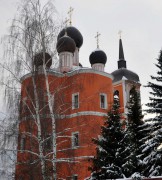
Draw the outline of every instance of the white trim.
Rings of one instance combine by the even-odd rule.
[[[60,117],[61,119],[68,118],[72,118],[80,116],[86,116],[90,115],[95,116],[101,116],[99,117],[107,116],[107,113],[92,111],[81,111],[83,112],[79,112],[68,115],[61,115]]]
[[[124,109],[124,113],[126,113],[126,109],[127,97],[126,87],[125,80],[122,80],[123,92],[123,101]]]
[[[101,93],[99,94],[100,96],[100,108],[103,109],[107,109],[108,107],[107,98],[107,94],[105,93]],[[104,96],[104,107],[102,107],[101,100],[101,96]]]
[[[118,86],[118,85],[122,84],[122,83],[124,79],[122,79],[113,83],[114,86]],[[125,82],[131,82],[132,84],[136,84],[141,85],[140,82],[130,81],[132,80],[125,79]]]
[[[114,79],[113,75],[108,73],[96,70],[95,70],[91,68],[81,68],[78,70],[79,69],[72,71],[71,71],[65,74],[65,75],[70,76],[72,76],[76,74],[87,73],[98,74],[109,78],[113,80]]]
[[[65,74],[55,70],[56,69],[48,69],[47,71],[47,75],[52,75],[58,77],[72,76],[76,74],[79,74],[88,73],[102,75],[102,76],[107,77],[113,80],[114,78],[114,76],[112,74],[105,72],[95,70],[91,68],[81,68],[79,69],[75,69],[66,73]],[[30,77],[32,77],[32,73],[29,73],[25,75],[21,78],[21,82]],[[40,74],[44,74],[44,72],[39,72],[38,70],[37,74],[39,75]]]
[[[68,119],[81,116],[97,116],[102,117],[107,116],[107,113],[92,111],[81,111],[83,112],[79,112],[68,115],[57,115],[58,118],[55,119],[66,119],[64,118]],[[21,117],[20,124],[21,122],[21,121],[30,120],[28,119],[33,119],[33,116],[31,115],[27,116],[26,116],[22,118]],[[50,118],[50,114],[43,114],[43,117],[41,114],[40,118],[43,119]],[[36,118],[35,114],[34,117],[35,118]]]
[[[74,53],[73,64],[73,65],[78,66],[79,66],[79,48],[77,46]]]

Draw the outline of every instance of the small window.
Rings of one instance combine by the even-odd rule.
[[[23,151],[25,150],[25,137],[21,137],[20,144],[20,150]]]
[[[76,109],[79,108],[79,93],[76,93],[72,95],[72,109]]]
[[[78,180],[78,175],[73,175],[72,178],[72,180]]]
[[[120,91],[116,90],[114,92],[114,97],[118,97],[119,99],[119,92]]]
[[[52,136],[51,135],[47,135],[45,141],[45,150],[51,150],[52,148]]]
[[[107,109],[107,95],[103,93],[101,94],[100,95],[100,108],[103,109]]]
[[[114,103],[118,103],[120,105],[119,95],[119,91],[117,90],[115,90],[114,93]]]
[[[78,132],[74,132],[73,134],[72,132],[72,148],[75,148],[79,146],[79,133]]]

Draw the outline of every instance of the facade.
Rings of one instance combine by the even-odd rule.
[[[96,151],[92,139],[98,137],[105,118],[112,105],[114,95],[119,95],[120,109],[124,117],[127,110],[127,104],[129,100],[130,89],[134,84],[140,92],[140,87],[139,78],[137,74],[127,69],[123,51],[122,40],[119,41],[119,54],[118,69],[111,73],[104,72],[104,69],[107,59],[105,52],[98,47],[91,53],[89,57],[91,68],[85,68],[80,64],[79,57],[79,50],[83,42],[83,38],[79,30],[72,26],[68,26],[60,32],[58,36],[57,49],[59,60],[59,66],[56,70],[50,69],[52,62],[51,56],[47,53],[40,53],[35,55],[34,62],[35,71],[22,77],[19,132],[18,145],[16,172],[16,180],[42,179],[41,171],[40,152],[41,147],[43,155],[46,159],[45,167],[47,175],[49,179],[54,179],[53,174],[52,162],[53,154],[53,122],[51,117],[51,110],[54,114],[56,135],[56,155],[57,179],[65,179],[82,180],[91,175],[88,169],[90,165],[89,159],[95,155]],[[52,107],[52,111],[49,106],[48,91],[50,92]],[[43,70],[44,63],[46,66],[46,76]],[[47,79],[49,87],[47,87]]]

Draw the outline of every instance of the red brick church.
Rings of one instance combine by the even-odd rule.
[[[90,176],[90,171],[87,170],[90,165],[89,159],[95,155],[95,146],[92,141],[92,138],[97,138],[100,134],[101,126],[103,123],[106,116],[112,105],[114,95],[118,95],[120,103],[120,110],[123,114],[123,118],[127,110],[127,103],[129,100],[129,91],[134,84],[139,92],[140,88],[139,76],[127,68],[127,63],[125,59],[121,37],[119,40],[119,58],[117,61],[117,69],[111,73],[105,72],[105,65],[107,61],[106,53],[100,49],[98,43],[96,49],[90,54],[89,59],[92,68],[85,68],[81,63],[79,57],[80,49],[83,43],[83,38],[81,33],[76,27],[68,26],[66,28],[62,29],[57,38],[57,50],[59,58],[59,67],[56,69],[51,69],[52,59],[49,52],[36,54],[34,60],[34,78],[35,84],[33,84],[33,73],[29,73],[22,77],[21,97],[18,147],[16,171],[16,180],[41,180],[40,162],[36,152],[39,152],[37,135],[38,133],[38,125],[36,120],[36,110],[38,110],[40,115],[41,129],[41,138],[47,140],[43,141],[43,153],[51,158],[52,144],[51,138],[52,130],[52,125],[49,108],[47,104],[46,83],[46,79],[42,70],[43,62],[43,58],[44,56],[46,66],[49,85],[49,90],[53,99],[53,109],[56,121],[56,140],[57,144],[56,149],[56,159],[59,159],[56,163],[57,179],[65,179],[82,180]],[[53,179],[52,168],[51,162],[49,160],[46,164],[49,179]],[[35,87],[36,89],[38,102],[35,102]],[[35,103],[39,103],[39,109],[35,109]]]

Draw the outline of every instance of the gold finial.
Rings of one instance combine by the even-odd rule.
[[[69,16],[69,24],[72,25],[72,13],[74,10],[71,6],[68,12]]]
[[[119,34],[119,38],[121,39],[122,31],[121,30],[117,33]]]
[[[99,37],[101,34],[97,32],[97,35],[95,37],[97,41],[97,48],[99,48]]]
[[[69,26],[68,25],[69,19],[67,18],[65,18],[64,25],[65,23],[65,27]]]

